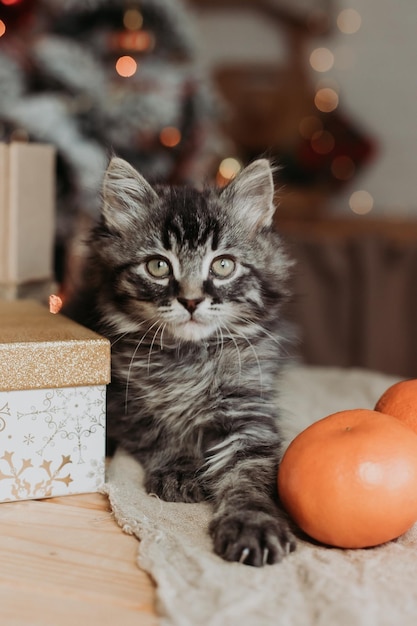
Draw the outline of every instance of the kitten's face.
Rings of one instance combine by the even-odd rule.
[[[181,257],[172,251],[164,250],[165,254],[150,255],[141,263],[133,267],[125,277],[128,283],[141,283],[140,298],[149,294],[154,299],[148,300],[138,299],[136,305],[141,314],[151,322],[155,322],[166,332],[179,339],[199,341],[215,334],[219,334],[229,326],[239,326],[239,318],[245,315],[245,307],[240,305],[235,297],[229,295],[234,291],[239,292],[238,286],[239,278],[242,274],[242,267],[237,259],[228,253],[218,254],[207,246],[203,253],[189,259],[187,263],[182,262]],[[134,291],[126,283],[124,288],[134,296]]]
[[[111,310],[112,323],[117,322],[119,332],[139,330],[141,326],[161,344],[169,336],[177,340],[197,342],[213,336],[220,341],[224,335],[251,335],[264,318],[268,317],[279,299],[282,279],[288,264],[279,247],[273,249],[266,233],[272,216],[269,179],[270,169],[261,168],[266,184],[258,172],[225,191],[198,192],[191,189],[151,188],[129,165],[115,158],[109,168],[104,208],[105,237],[101,238],[101,255],[108,264],[114,298]],[[244,213],[252,210],[249,217]]]
[[[185,232],[175,233],[168,232],[169,246],[157,245],[143,249],[138,262],[134,261],[121,272],[117,287],[118,293],[128,297],[128,309],[133,317],[144,318],[151,324],[155,324],[154,329],[182,340],[199,341],[216,334],[220,337],[222,333],[247,325],[247,320],[255,317],[255,309],[260,305],[258,293],[250,272],[242,263],[237,250],[233,247],[214,245],[212,233],[208,232],[207,240],[194,247],[184,238]]]

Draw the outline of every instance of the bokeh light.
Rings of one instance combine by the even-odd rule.
[[[372,195],[368,192],[364,190],[359,190],[352,193],[349,200],[349,205],[352,211],[356,214],[360,215],[364,215],[368,213],[373,209],[374,201]]]
[[[217,184],[222,187],[226,185],[239,173],[242,168],[242,164],[237,158],[233,157],[227,157],[221,161],[217,171],[216,180]]]
[[[336,109],[339,103],[339,98],[337,92],[333,89],[329,87],[325,87],[317,90],[314,101],[316,107],[319,111],[327,113],[332,111]]]
[[[219,172],[222,177],[228,180],[230,180],[238,174],[242,167],[241,163],[237,159],[233,157],[227,157],[220,162],[219,168]]]
[[[318,72],[327,72],[333,67],[334,63],[334,55],[330,49],[324,47],[320,47],[313,50],[310,55],[310,64],[313,69]]]
[[[143,17],[139,10],[133,8],[131,9],[127,9],[124,14],[123,19],[123,23],[126,29],[131,30],[140,30],[143,24]]]
[[[6,30],[6,26],[4,22],[1,19],[0,21],[0,37],[1,37],[5,34]]]
[[[112,37],[114,48],[121,48],[130,51],[140,52],[142,51],[151,50],[154,46],[154,38],[152,34],[146,31],[140,31],[136,32],[126,31],[125,32],[117,33]]]
[[[159,137],[161,144],[167,147],[172,148],[176,146],[180,143],[181,139],[181,134],[179,130],[175,127],[171,126],[167,126],[161,130]]]
[[[337,18],[337,25],[340,31],[345,34],[353,34],[357,32],[361,27],[362,19],[360,15],[356,10],[351,8],[347,8],[340,12]]]
[[[116,70],[119,75],[123,77],[131,77],[136,73],[137,69],[137,63],[133,57],[127,55],[119,58],[116,63]]]

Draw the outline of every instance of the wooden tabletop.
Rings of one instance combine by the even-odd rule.
[[[158,626],[154,608],[154,586],[147,574],[140,570],[136,563],[139,543],[137,539],[124,533],[114,520],[106,496],[99,494],[85,494],[40,500],[0,503],[0,623],[9,626],[79,626],[86,624],[93,626]]]

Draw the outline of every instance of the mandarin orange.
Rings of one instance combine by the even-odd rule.
[[[417,379],[409,379],[394,384],[388,388],[376,403],[375,410],[395,417],[401,421],[413,430],[417,435]]]
[[[306,534],[322,543],[343,548],[361,548],[379,545],[399,536],[409,529],[417,519],[417,436],[398,420],[389,415],[366,409],[355,409],[335,413],[314,423],[298,435],[289,446],[283,457],[278,474],[278,489],[282,504],[292,518]]]

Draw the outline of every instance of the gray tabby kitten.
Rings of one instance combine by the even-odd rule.
[[[274,188],[270,166],[266,160],[255,161],[223,190],[152,186],[123,159],[112,158],[104,180],[102,217],[91,238],[87,288],[65,312],[108,337],[112,343],[112,382],[108,390],[108,435],[141,462],[146,474],[146,489],[167,501],[190,502],[210,500],[214,513],[209,529],[216,553],[225,559],[257,566],[278,561],[296,546],[285,515],[278,507],[276,478],[280,448],[279,418],[274,397],[280,365],[281,328],[280,305],[287,294],[285,286],[290,264],[277,234],[272,229]]]

